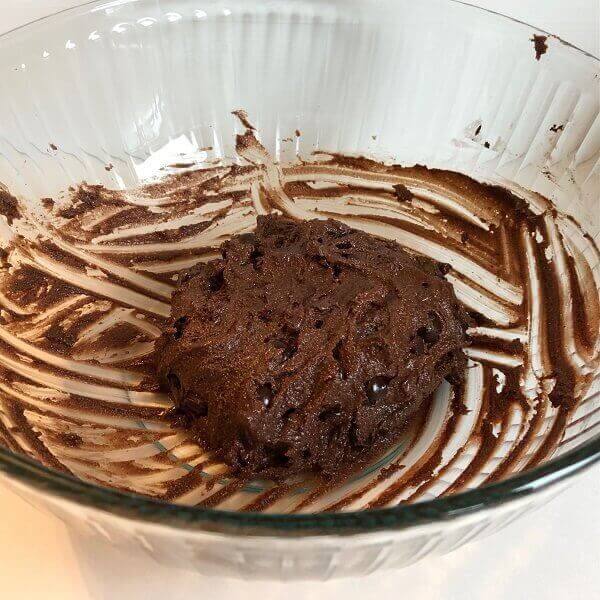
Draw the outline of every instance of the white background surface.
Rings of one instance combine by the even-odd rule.
[[[423,600],[552,600],[556,599],[585,600],[600,599],[600,470],[596,467],[551,503],[492,537],[471,544],[445,557],[427,559],[402,571],[379,573],[362,579],[300,584],[252,583],[213,579],[160,567],[141,556],[125,556],[104,546],[90,547],[71,537],[61,523],[31,507],[6,489],[0,487],[0,598],[29,600],[138,600],[186,600],[190,598],[268,600],[284,597],[288,600],[305,599],[383,600],[389,598]],[[474,4],[510,15],[557,35],[596,56],[600,55],[600,2],[593,0],[470,0]],[[0,33],[42,16],[81,2],[71,0],[0,0]]]

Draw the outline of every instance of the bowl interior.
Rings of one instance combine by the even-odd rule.
[[[600,270],[597,246],[600,151],[596,60],[530,28],[460,4],[431,0],[427,2],[193,2],[96,2],[8,34],[0,40],[0,66],[7,93],[0,95],[0,183],[19,200],[18,217],[0,220],[0,234],[8,254],[3,260],[0,337],[0,441],[11,450],[89,481],[189,505],[204,503],[231,510],[251,506],[272,512],[317,511],[335,505],[353,511],[373,504],[375,488],[389,507],[405,500],[423,501],[452,492],[473,488],[531,467],[543,449],[544,459],[590,443],[600,422],[597,368]],[[123,231],[100,228],[97,211],[121,210],[123,201],[157,217],[151,226],[180,217],[164,199],[182,184],[181,173],[194,172],[188,179],[201,188],[206,175],[228,164],[250,164],[256,158],[236,148],[236,136],[247,129],[232,110],[248,111],[260,143],[262,164],[272,165],[284,179],[298,175],[281,167],[302,158],[321,164],[335,153],[369,156],[380,161],[445,169],[509,187],[541,213],[540,193],[563,213],[544,233],[558,243],[551,267],[570,285],[559,287],[564,321],[571,326],[564,339],[586,380],[572,409],[563,412],[538,390],[527,409],[511,412],[492,434],[498,444],[482,458],[482,438],[474,436],[486,377],[503,366],[516,367],[521,381],[545,379],[535,362],[537,318],[525,299],[537,296],[526,277],[492,282],[483,294],[496,299],[493,328],[522,340],[523,355],[495,365],[472,356],[467,412],[424,481],[406,478],[426,465],[453,413],[449,386],[439,389],[424,428],[384,454],[343,487],[313,498],[310,479],[270,503],[255,503],[273,489],[269,482],[253,481],[239,490],[222,465],[214,462],[184,432],[172,431],[158,413],[170,405],[165,395],[141,388],[139,376],[167,310],[173,275],[182,267],[214,256],[214,249],[229,235],[253,228],[257,211],[255,205],[229,207],[218,231],[208,229],[190,235],[189,246],[172,249],[168,240],[150,249],[114,244]],[[76,196],[68,188],[84,182],[127,193],[98,193],[85,222],[77,213],[60,220],[56,212]],[[464,193],[464,179],[430,185],[412,182],[412,189],[431,202],[450,200]],[[575,315],[569,308],[573,294],[580,294],[591,339],[584,352],[576,344]],[[390,207],[372,199],[352,215],[352,225],[368,229],[364,216],[383,217]],[[109,355],[94,351],[104,332],[120,330],[123,343]],[[393,184],[393,171],[384,166],[369,186],[382,189]],[[251,181],[226,176],[227,184],[251,195]],[[55,327],[59,345],[50,350],[38,341]],[[391,232],[380,226],[372,232],[408,243],[400,228]],[[71,339],[64,333],[77,318],[87,326]],[[327,181],[338,186],[345,176],[339,168]],[[190,207],[198,223],[213,214]],[[19,277],[27,284],[19,295],[10,293]],[[510,316],[517,307],[526,315],[522,321]]]

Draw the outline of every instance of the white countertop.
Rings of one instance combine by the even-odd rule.
[[[186,600],[190,599],[223,600],[277,600],[284,597],[288,600],[385,600],[393,598],[399,600],[590,600],[600,597],[599,545],[600,533],[600,470],[594,469],[547,505],[490,537],[467,545],[443,557],[431,557],[400,571],[378,572],[368,577],[320,583],[292,583],[248,582],[204,577],[193,573],[161,567],[142,556],[127,555],[103,545],[93,547],[71,539],[61,523],[31,507],[11,492],[0,487],[0,587],[6,599],[91,600]]]
[[[79,600],[136,600],[207,598],[214,600],[240,598],[268,600],[287,596],[289,600],[327,598],[362,599],[410,598],[417,600],[549,600],[569,598],[586,600],[600,597],[600,469],[593,469],[551,503],[493,536],[466,546],[444,557],[426,559],[402,571],[378,573],[365,578],[324,583],[251,583],[203,577],[192,573],[160,567],[141,556],[124,555],[105,546],[92,547],[70,537],[63,525],[54,518],[36,510],[4,488],[0,487],[0,586],[3,598]],[[470,0],[474,4],[507,14],[551,32],[597,56],[600,52],[600,2],[592,0]],[[81,2],[70,0],[3,0],[1,4],[0,33],[34,19]]]

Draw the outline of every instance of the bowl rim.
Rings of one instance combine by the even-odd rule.
[[[481,7],[462,0],[442,0],[450,4],[462,5],[480,12],[500,17],[500,20],[508,21],[529,27],[537,34],[541,33],[558,41],[563,45],[572,49],[588,57],[599,61],[600,57],[552,33],[542,29],[527,22],[491,9]],[[74,14],[93,5],[101,5],[106,4],[108,8],[112,2],[105,0],[88,0],[69,7],[55,11],[22,24],[14,27],[0,34],[0,42],[14,34],[33,25],[53,19],[64,14]],[[131,4],[139,0],[117,0],[118,5]],[[314,3],[321,3],[325,4],[333,0],[309,0]],[[369,0],[352,0],[356,2],[366,2]]]
[[[186,530],[216,531],[231,534],[272,535],[277,534],[322,536],[340,535],[402,529],[455,519],[524,498],[568,479],[600,462],[600,433],[581,448],[577,448],[525,472],[519,473],[503,480],[466,491],[413,504],[402,504],[394,507],[348,512],[303,514],[268,514],[256,512],[240,512],[173,504],[158,499],[94,484],[76,478],[70,475],[44,466],[28,457],[17,455],[0,446],[0,472],[43,493],[47,493],[65,500],[119,516]]]
[[[270,535],[277,534],[306,535],[343,535],[405,528],[451,520],[526,497],[568,479],[600,462],[600,432],[584,444],[531,469],[477,488],[413,504],[402,504],[394,507],[347,512],[303,514],[269,514],[254,512],[247,513],[173,504],[158,499],[95,484],[45,466],[26,456],[13,453],[0,445],[0,474],[45,494],[119,516],[188,530],[219,531],[234,534]],[[53,13],[14,28],[0,35],[0,43],[31,27],[64,16],[87,12],[92,7],[112,4],[104,0],[90,0]],[[456,4],[531,28],[532,32],[553,37],[576,53],[598,61],[597,57],[552,34],[512,17],[459,0],[443,0],[451,5]],[[134,3],[138,0],[120,0],[118,5]],[[311,2],[327,4],[332,0],[310,0]]]

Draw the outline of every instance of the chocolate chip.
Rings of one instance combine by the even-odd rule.
[[[271,384],[266,383],[258,387],[257,393],[259,398],[265,407],[269,407],[273,398],[273,392]]]
[[[284,362],[290,359],[298,352],[298,344],[299,332],[295,329],[285,326],[275,339],[273,339],[273,345],[277,348],[283,350],[281,354],[281,358]]]
[[[160,417],[163,418],[167,419],[171,419],[179,415],[180,413],[180,408],[177,406],[171,406],[160,413]]]
[[[373,403],[377,402],[379,400],[384,397],[387,392],[389,381],[388,377],[382,376],[376,376],[367,382],[366,387],[366,391],[368,399]]]
[[[193,275],[188,271],[187,271],[180,273],[178,277],[178,284],[182,284],[186,283],[191,279]]]
[[[283,422],[287,422],[290,418],[297,410],[298,409],[292,407],[283,412],[282,417],[281,417]]]
[[[351,423],[348,433],[348,438],[350,445],[354,448],[359,448],[363,445],[359,443],[358,432],[358,426],[355,418],[353,416]]]
[[[188,316],[183,316],[176,320],[173,325],[175,331],[173,335],[174,339],[179,339],[182,337],[185,326],[188,320]]]
[[[245,457],[242,449],[238,449],[236,453],[236,458],[237,462],[242,468],[247,466],[248,462]]]
[[[323,320],[320,319],[316,321],[315,320],[314,326],[317,330],[318,329],[322,328],[324,323]]]
[[[314,257],[315,262],[325,269],[329,269],[330,265],[326,258],[323,255],[319,254],[315,254]]]
[[[265,445],[264,449],[267,465],[275,467],[285,467],[289,462],[289,457],[285,454],[290,447],[284,443],[278,443],[271,445]]]
[[[336,244],[336,248],[345,250],[350,249],[353,247],[351,243],[346,241],[347,242],[341,242]]]
[[[425,348],[425,345],[423,340],[421,337],[415,336],[413,343],[409,350],[410,353],[416,356],[422,354]]]
[[[182,410],[194,418],[204,417],[208,415],[208,406],[206,402],[198,401],[191,402],[187,402],[182,406]]]
[[[340,339],[332,351],[332,355],[335,360],[339,362],[341,359],[341,357],[342,341]]]
[[[224,276],[223,271],[220,271],[209,277],[208,284],[209,284],[209,288],[211,292],[217,292],[223,287],[224,283]]]
[[[295,343],[287,346],[282,354],[282,360],[285,361],[289,360],[296,354],[297,350],[297,346]]]
[[[239,439],[243,447],[247,449],[251,448],[253,444],[252,439],[250,428],[246,423],[239,428]]]
[[[260,266],[260,260],[263,256],[263,253],[256,248],[254,248],[250,254],[250,261],[253,266],[254,269],[258,270]]]
[[[272,321],[273,317],[273,311],[269,309],[263,309],[259,312],[258,317],[261,321],[265,323],[269,323]]]
[[[461,384],[464,379],[464,378],[463,374],[456,371],[452,371],[454,372],[451,372],[445,376],[445,380],[451,385],[455,386]]]
[[[319,420],[324,421],[334,418],[340,415],[341,411],[341,405],[337,404],[326,408],[321,411],[318,416]]]
[[[176,401],[180,401],[183,396],[183,387],[179,377],[175,373],[169,372],[166,377],[168,386],[172,396]]]
[[[333,347],[332,355],[334,359],[339,365],[339,375],[340,379],[346,379],[347,375],[345,371],[342,359],[342,355],[343,341],[339,340],[334,348]]]
[[[437,267],[438,272],[442,277],[449,273],[452,269],[451,265],[447,263],[437,263],[436,267]]]
[[[439,339],[443,325],[439,316],[433,311],[428,312],[429,320],[425,326],[420,327],[417,331],[418,336],[422,338],[425,343],[430,344],[435,344]]]

